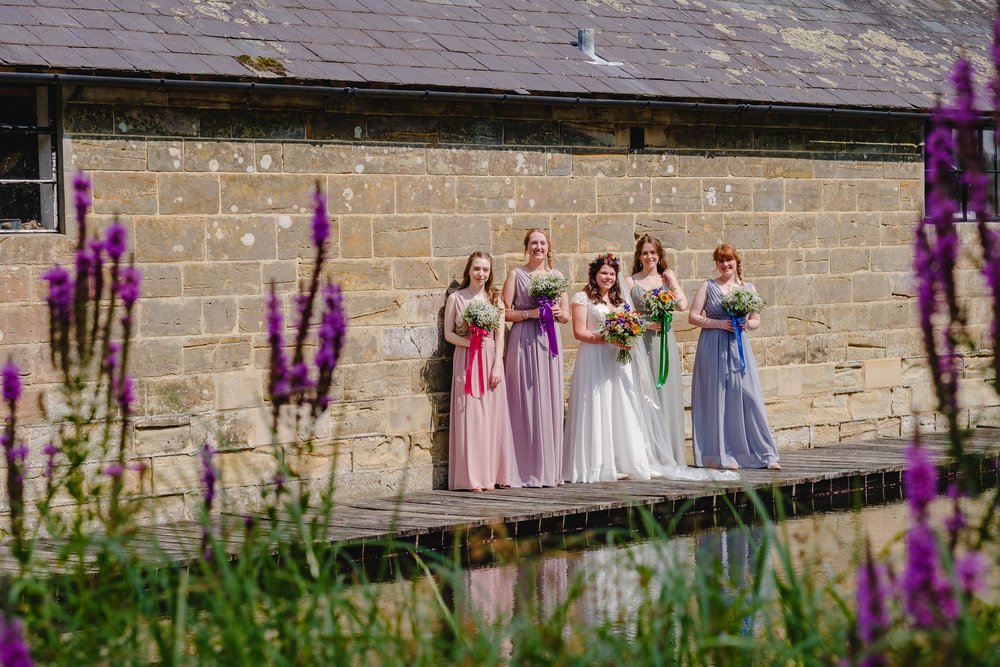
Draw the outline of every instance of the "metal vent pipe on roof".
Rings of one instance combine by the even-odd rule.
[[[578,29],[578,48],[585,54],[592,59],[595,59],[595,48],[594,41],[595,29]]]

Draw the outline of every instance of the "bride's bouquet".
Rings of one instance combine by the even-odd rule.
[[[745,362],[741,331],[742,326],[749,315],[762,312],[765,302],[756,292],[745,287],[739,286],[731,289],[722,299],[721,306],[728,314],[732,323],[739,353],[741,372],[745,370]]]
[[[643,294],[642,301],[644,308],[647,312],[647,319],[652,322],[657,322],[663,324],[662,331],[664,335],[669,330],[673,317],[673,312],[679,304],[675,294],[670,288],[661,287],[647,291]],[[653,335],[659,335],[656,331]]]
[[[568,291],[569,281],[565,278],[553,272],[549,272],[532,277],[529,284],[529,294],[539,301],[539,322],[548,339],[550,353],[553,357],[558,355],[558,341],[552,309],[552,305],[558,301],[562,294]]]
[[[628,304],[624,304],[621,309],[613,310],[606,315],[599,332],[604,340],[626,346],[631,346],[636,338],[642,335],[645,330],[643,320],[638,312],[630,308]],[[631,351],[627,349],[619,349],[616,360],[621,364],[626,364],[632,361]]]
[[[501,326],[500,311],[497,307],[483,300],[472,300],[465,308],[462,313],[462,319],[468,326],[471,334],[470,349],[467,361],[465,388],[465,394],[473,395],[472,384],[473,370],[476,358],[479,357],[479,378],[480,396],[485,392],[484,365],[484,357],[482,353],[482,344],[486,336],[495,331]]]

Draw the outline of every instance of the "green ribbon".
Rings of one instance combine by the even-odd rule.
[[[673,317],[672,312],[665,312],[660,319],[661,328],[660,337],[660,354],[659,373],[657,389],[661,388],[665,384],[669,371],[669,355],[667,339],[667,334],[670,330]]]

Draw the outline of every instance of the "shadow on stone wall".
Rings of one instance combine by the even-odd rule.
[[[420,372],[422,390],[426,393],[431,404],[432,427],[431,438],[432,445],[431,452],[434,470],[432,483],[434,489],[447,489],[448,441],[448,432],[450,416],[450,398],[453,369],[454,346],[444,341],[444,322],[445,304],[448,297],[461,286],[458,280],[452,280],[446,290],[434,320],[439,335],[433,353],[424,363]]]

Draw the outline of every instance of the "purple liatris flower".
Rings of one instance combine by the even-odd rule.
[[[118,388],[118,402],[123,416],[127,417],[130,413],[131,406],[134,401],[134,383],[131,375],[124,375]]]
[[[108,227],[104,244],[107,253],[112,262],[117,263],[125,253],[126,247],[126,230],[116,217],[112,224]]]
[[[292,393],[300,393],[312,389],[313,383],[309,376],[309,370],[306,362],[300,362],[292,365],[289,376]]]
[[[928,503],[935,498],[937,491],[937,470],[928,452],[921,447],[918,440],[914,440],[906,452],[907,466],[903,477],[905,494],[915,516],[922,518],[925,514]]]
[[[82,172],[78,172],[73,179],[74,203],[78,227],[78,232],[81,245],[86,236],[86,213],[92,202],[90,192],[91,182],[88,176]]]
[[[141,272],[133,267],[125,267],[120,270],[115,290],[122,300],[126,309],[130,309],[140,295],[141,276]]]
[[[906,538],[907,554],[906,563],[901,585],[904,607],[915,625],[922,628],[937,627],[944,621],[953,619],[957,613],[957,607],[948,581],[939,571],[938,545],[933,531],[925,522],[918,522],[909,531]]]
[[[206,508],[211,508],[216,492],[217,473],[215,468],[213,459],[217,451],[207,442],[203,444],[201,452],[202,478],[202,482],[204,489],[204,500]]]
[[[889,576],[884,566],[874,561],[870,551],[870,546],[866,546],[866,556],[858,570],[857,591],[856,599],[857,605],[857,625],[859,637],[864,647],[869,647],[881,638],[888,629],[890,621],[889,606],[892,594]],[[889,664],[884,655],[869,650],[865,657],[859,664],[863,667],[879,667]]]
[[[314,245],[318,248],[322,246],[328,239],[330,231],[330,224],[327,213],[327,203],[325,195],[318,187],[314,195],[315,207],[312,225],[312,240]]]
[[[284,347],[284,339],[283,335],[284,323],[280,301],[272,287],[271,291],[266,303],[266,322],[268,334],[268,341],[271,353],[269,375],[269,392],[275,410],[287,401],[290,390],[288,365]]]
[[[49,283],[48,294],[47,298],[50,310],[50,316],[53,322],[68,325],[72,311],[75,285],[68,271],[60,266],[54,266],[42,273],[42,278]]]
[[[317,392],[315,409],[322,412],[329,404],[329,392],[333,372],[337,364],[345,339],[347,323],[343,307],[343,298],[338,286],[327,282],[322,290],[323,312],[317,336],[318,346],[315,361],[318,371]]]
[[[123,466],[119,463],[115,462],[107,465],[103,470],[103,474],[112,479],[120,479],[124,471]]]
[[[21,621],[17,619],[9,619],[0,614],[0,667],[32,667],[34,663],[30,656],[30,651],[23,634],[23,627]]]
[[[980,594],[986,590],[987,582],[983,575],[987,572],[988,563],[981,551],[972,551],[955,560],[955,571],[956,577],[963,590],[968,595]]]
[[[44,473],[44,477],[51,480],[53,478],[55,465],[55,456],[59,453],[59,449],[51,441],[44,447],[43,452],[46,457],[46,467]]]
[[[12,413],[14,404],[18,401],[22,393],[19,368],[12,359],[9,359],[0,370],[0,384],[2,384],[2,399],[10,406]]]

